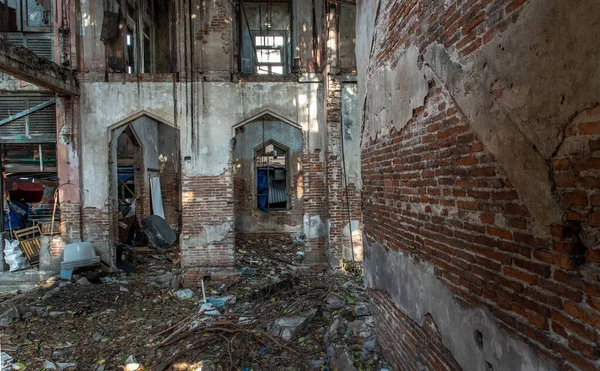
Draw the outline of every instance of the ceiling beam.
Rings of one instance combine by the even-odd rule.
[[[43,88],[45,88],[62,95],[79,95],[79,87],[72,71],[62,67],[46,58],[40,57],[25,47],[13,45],[5,40],[0,39],[0,71]]]

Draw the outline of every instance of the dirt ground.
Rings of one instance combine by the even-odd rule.
[[[2,349],[14,359],[14,363],[28,370],[108,370],[136,369],[141,370],[330,370],[380,370],[385,365],[376,347],[375,332],[363,289],[360,275],[344,273],[305,276],[299,273],[303,255],[303,244],[286,235],[236,236],[238,268],[243,280],[230,286],[213,282],[207,282],[206,290],[214,305],[203,306],[202,293],[176,289],[179,265],[177,253],[162,254],[147,252],[132,254],[134,271],[129,277],[119,270],[110,274],[92,271],[76,272],[74,282],[49,279],[37,290],[0,304],[5,308],[18,308],[20,318],[2,329],[0,340]]]

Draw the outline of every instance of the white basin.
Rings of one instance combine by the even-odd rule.
[[[77,267],[81,267],[85,266],[94,265],[100,262],[100,257],[96,255],[95,250],[93,246],[90,242],[77,242],[75,243],[67,244],[64,249],[63,261],[60,266],[65,269],[72,269]]]

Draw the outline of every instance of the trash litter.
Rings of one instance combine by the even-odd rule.
[[[27,260],[19,247],[19,240],[10,240],[6,239],[5,242],[4,253],[4,257],[5,261],[9,266],[11,272],[25,269],[29,267]]]
[[[236,302],[236,297],[232,295],[228,295],[230,296],[216,297],[211,297],[207,298],[207,303],[212,304],[215,308],[219,308],[224,306],[227,304],[235,304]]]
[[[131,355],[126,359],[125,364],[125,370],[128,371],[135,371],[141,368],[141,366],[133,355]]]
[[[1,352],[0,355],[0,369],[3,370],[9,370],[11,369],[13,364],[14,364],[14,360],[12,356],[5,352]]]
[[[60,276],[61,279],[66,280],[71,280],[73,275],[73,270],[71,269],[61,269]]]
[[[87,241],[85,242],[79,242],[67,244],[64,249],[64,253],[63,262],[61,262],[61,269],[74,269],[80,267],[92,266],[100,263],[100,257],[96,253],[92,243]]]
[[[148,240],[149,246],[156,249],[162,249],[162,250],[170,248],[177,240],[177,235],[166,221],[158,215],[152,215],[142,220],[143,231]]]
[[[190,289],[181,289],[175,292],[178,299],[182,300],[191,299],[195,296],[195,293]]]

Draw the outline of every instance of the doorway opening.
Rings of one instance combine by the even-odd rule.
[[[147,244],[141,222],[152,214],[164,219],[175,233],[179,233],[181,229],[181,213],[179,143],[179,130],[143,114],[134,120],[111,129],[110,151],[111,155],[111,212],[113,220],[113,242],[136,246],[143,246]]]

